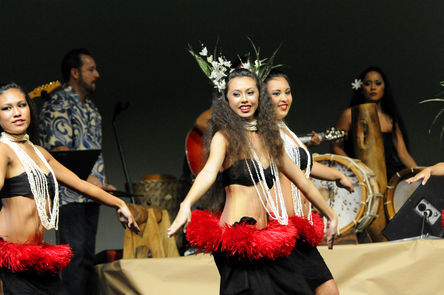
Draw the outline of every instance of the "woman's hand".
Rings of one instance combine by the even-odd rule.
[[[328,249],[333,249],[333,247],[335,236],[337,232],[337,228],[338,220],[337,216],[335,214],[335,217],[331,219],[327,220],[326,237]]]
[[[117,213],[119,221],[120,221],[125,228],[125,226],[127,227],[132,231],[136,233],[140,233],[140,229],[137,224],[133,216],[127,206],[125,204],[118,209],[117,208]]]
[[[191,209],[189,205],[183,203],[180,205],[180,209],[175,219],[171,225],[168,229],[168,237],[170,237],[174,235],[180,227],[184,226],[184,231],[185,233],[189,222],[191,221]]]
[[[320,145],[320,143],[324,140],[314,131],[312,131],[312,135],[313,135],[312,137],[309,145],[312,146],[316,146]]]
[[[423,178],[422,185],[425,185],[429,179],[432,173],[432,171],[431,167],[427,167],[418,173],[414,176],[404,181],[409,184],[410,184],[417,181]]]
[[[353,184],[348,177],[341,173],[341,177],[340,178],[336,180],[336,185],[339,187],[346,189],[351,193],[354,192],[354,186]]]

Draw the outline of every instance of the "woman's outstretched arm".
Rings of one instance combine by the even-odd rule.
[[[221,170],[225,157],[228,143],[225,137],[221,132],[217,132],[212,139],[210,147],[210,152],[208,160],[202,170],[197,176],[190,190],[184,200],[180,205],[180,209],[175,219],[168,230],[168,236],[170,237],[176,233],[179,228],[183,226],[186,228],[191,219],[191,206],[203,196],[208,191],[215,181],[220,170]]]
[[[311,171],[310,175],[315,178],[325,180],[331,181],[335,181],[337,184],[337,186],[348,190],[350,193],[354,191],[354,187],[350,179],[341,172],[337,170],[314,161],[312,170]]]
[[[414,176],[405,181],[409,184],[421,179],[423,180],[421,185],[425,185],[430,177],[433,176],[444,176],[444,162],[441,162],[426,168],[421,171]]]
[[[89,196],[93,199],[107,206],[114,207],[117,211],[118,217],[120,222],[136,233],[140,231],[140,230],[135,220],[124,201],[106,192],[100,188],[90,183],[79,178],[79,177],[56,160],[51,154],[41,147],[38,147],[46,159],[53,170],[57,180],[69,187],[85,195]]]

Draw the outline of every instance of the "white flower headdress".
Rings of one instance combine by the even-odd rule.
[[[213,83],[214,87],[221,91],[225,89],[225,78],[230,72],[235,70],[231,68],[231,61],[227,60],[223,55],[217,56],[217,42],[214,51],[212,55],[209,55],[207,47],[202,44],[202,48],[199,53],[195,53],[190,44],[188,44],[188,50],[190,54],[194,57],[202,70],[209,79]]]
[[[188,52],[195,58],[201,69],[210,80],[216,89],[222,92],[226,87],[225,77],[234,70],[231,61],[227,60],[222,54],[217,55],[217,42],[214,51],[212,55],[209,54],[207,47],[202,44],[202,50],[197,54],[188,43]],[[247,54],[247,59],[245,62],[239,57],[241,63],[240,68],[243,68],[255,73],[263,82],[272,69],[283,65],[273,65],[274,58],[280,46],[275,50],[270,58],[259,59],[260,49],[255,46],[252,40],[248,38],[253,47],[255,55],[255,60],[251,62],[250,53]]]
[[[351,83],[353,91],[354,90],[358,90],[362,87],[363,83],[361,79],[355,79],[354,82]]]

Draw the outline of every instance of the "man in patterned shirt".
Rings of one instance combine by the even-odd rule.
[[[43,105],[40,115],[40,132],[43,145],[50,150],[74,150],[101,149],[102,136],[101,123],[101,116],[92,101],[88,97],[96,90],[96,81],[99,77],[95,62],[90,53],[85,49],[74,49],[67,53],[63,59],[61,67],[64,84],[61,90],[57,92]],[[60,191],[61,203],[59,221],[59,229],[57,235],[58,243],[71,245],[74,255],[70,263],[63,273],[63,281],[70,294],[89,294],[92,290],[93,266],[95,251],[95,242],[99,211],[99,204],[94,202],[75,191],[61,185]],[[87,181],[107,190],[116,190],[113,186],[106,184],[105,179],[103,159],[101,154],[91,172]]]

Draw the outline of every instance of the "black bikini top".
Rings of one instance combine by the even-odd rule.
[[[222,177],[222,182],[224,187],[234,184],[237,184],[247,186],[252,186],[263,180],[258,178],[254,165],[258,166],[258,164],[253,162],[254,160],[250,159],[242,160],[235,161],[233,165],[226,169],[221,173]],[[269,168],[264,169],[265,180],[268,188],[273,187],[274,182],[274,178],[271,172],[271,167],[267,167]],[[253,176],[254,182],[252,180],[249,172],[247,166],[247,162]]]
[[[0,191],[0,198],[7,198],[19,196],[23,196],[32,195],[31,187],[30,186],[26,172],[25,172],[13,177],[5,179],[3,187]],[[50,196],[54,196],[54,190],[55,186],[53,178],[51,172],[46,176],[48,183],[48,187]]]
[[[300,159],[300,167],[298,167],[302,170],[306,170],[308,166],[307,164],[308,160],[308,157],[305,149],[301,147],[296,147],[299,149]],[[313,165],[313,158],[311,155],[310,160],[310,169],[312,169]],[[311,154],[309,150],[310,156]]]

